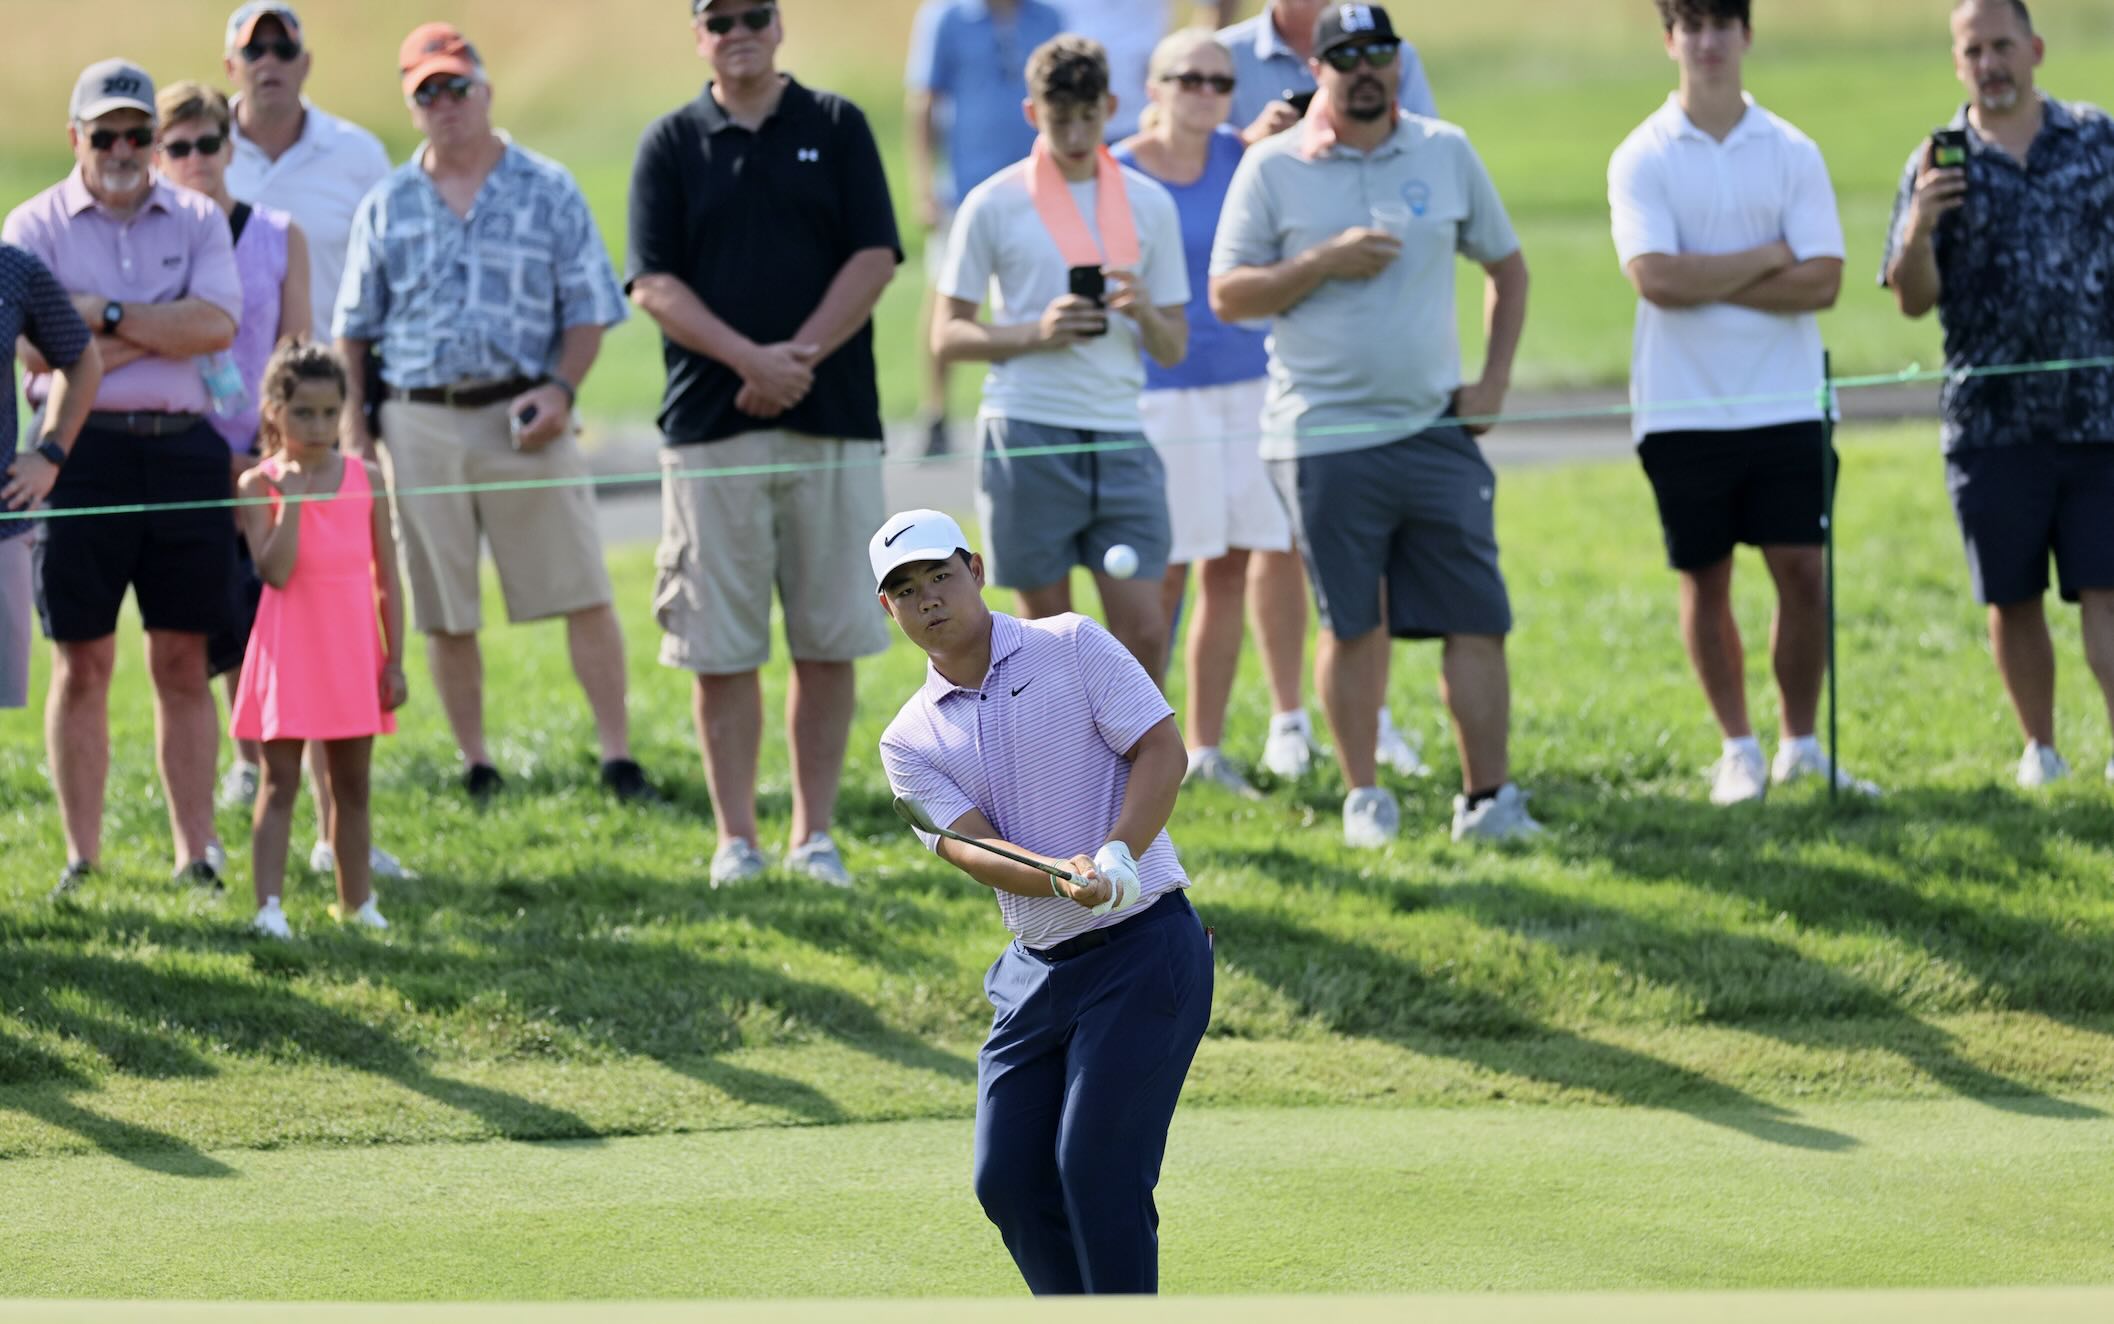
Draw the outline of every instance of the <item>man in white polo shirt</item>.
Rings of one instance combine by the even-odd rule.
[[[1667,52],[1679,67],[1679,89],[1616,150],[1608,172],[1614,239],[1623,268],[1639,292],[1632,379],[1635,437],[1655,493],[1670,563],[1680,576],[1682,638],[1723,736],[1723,754],[1713,770],[1711,799],[1720,806],[1761,799],[1769,785],[1831,770],[1813,732],[1825,666],[1823,349],[1815,314],[1835,302],[1843,268],[1843,235],[1825,162],[1814,142],[1743,93],[1741,70],[1752,41],[1748,0],[1658,0]],[[1739,542],[1759,547],[1777,588],[1773,657],[1781,704],[1781,738],[1773,768],[1767,768],[1747,714],[1744,649],[1732,606],[1733,551]],[[1844,787],[1875,794],[1875,788],[1837,773]]]
[[[1261,448],[1292,520],[1325,628],[1317,649],[1317,681],[1346,784],[1344,839],[1355,848],[1381,848],[1399,833],[1399,807],[1376,777],[1377,722],[1385,696],[1392,638],[1443,640],[1443,694],[1454,721],[1465,783],[1452,815],[1454,839],[1504,840],[1538,833],[1508,767],[1510,692],[1505,643],[1513,622],[1494,531],[1495,476],[1474,439],[1501,410],[1526,310],[1528,267],[1495,186],[1460,128],[1399,109],[1395,68],[1401,45],[1382,6],[1345,4],[1323,10],[1310,63],[1321,89],[1303,125],[1248,149],[1221,215],[1211,264],[1213,309],[1224,322],[1272,319],[1270,387]],[[1463,381],[1455,315],[1456,257],[1476,262],[1488,277],[1488,344],[1481,376]]]
[[[342,281],[354,213],[366,194],[391,172],[387,153],[374,133],[316,109],[301,92],[313,65],[297,13],[286,4],[262,2],[244,4],[230,16],[226,29],[225,70],[239,91],[233,101],[235,154],[227,175],[228,190],[236,199],[289,212],[308,239],[315,338],[320,343],[330,343],[334,303]]]
[[[975,847],[920,831],[926,847],[994,893],[1013,940],[985,978],[996,1016],[980,1056],[974,1188],[1031,1290],[1038,1294],[1156,1292],[1158,1215],[1152,1199],[1173,1111],[1210,1012],[1214,973],[1208,936],[1185,895],[1189,883],[1166,829],[1188,761],[1173,712],[1139,663],[1099,625],[1076,614],[1029,621],[991,612],[983,603],[984,565],[952,518],[920,509],[889,518],[870,540],[870,563],[882,608],[930,660],[924,683],[882,735],[881,756],[894,794],[916,800],[934,825],[1073,874],[1071,882]]]

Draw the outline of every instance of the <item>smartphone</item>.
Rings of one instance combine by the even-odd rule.
[[[523,434],[534,422],[540,412],[535,404],[529,404],[518,412],[508,416],[514,449],[520,449],[520,440]]]
[[[1316,90],[1296,91],[1287,88],[1281,95],[1281,99],[1287,103],[1303,118],[1309,111],[1316,94]]]
[[[1103,271],[1099,266],[1076,266],[1068,269],[1068,288],[1070,294],[1091,300],[1098,306],[1104,305],[1106,291],[1106,283]],[[1107,324],[1104,318],[1099,330],[1091,333],[1098,336],[1106,333]]]
[[[1969,149],[1967,133],[1964,129],[1940,128],[1931,134],[1931,160],[1933,165],[1940,168],[1964,168],[1968,162]]]

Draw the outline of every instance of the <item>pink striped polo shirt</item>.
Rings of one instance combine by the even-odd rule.
[[[925,684],[903,707],[881,738],[881,756],[894,793],[916,798],[939,824],[950,825],[973,809],[982,811],[1007,841],[1061,860],[1099,850],[1119,816],[1131,769],[1125,756],[1147,732],[1173,715],[1171,707],[1133,656],[1099,624],[1077,613],[1030,621],[992,613],[991,664],[981,690],[957,687],[929,665]],[[1190,884],[1165,830],[1138,859],[1142,904],[1122,913],[1097,917],[1070,899],[996,894],[1005,924],[1026,946],[1039,949],[1134,917],[1156,896]],[[919,833],[928,849],[936,849],[939,838]]]

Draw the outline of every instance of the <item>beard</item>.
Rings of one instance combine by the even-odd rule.
[[[1370,123],[1384,118],[1390,109],[1386,88],[1376,80],[1365,76],[1355,81],[1344,98],[1343,113],[1350,119],[1363,123]]]
[[[2000,82],[1985,83],[1978,88],[1978,100],[1985,109],[2001,112],[2013,109],[2018,104],[2019,94],[2016,82],[2007,79]]]

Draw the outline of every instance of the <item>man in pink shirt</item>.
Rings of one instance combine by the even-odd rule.
[[[1075,613],[1027,621],[992,612],[983,604],[984,569],[955,520],[925,509],[895,515],[874,534],[868,551],[883,610],[931,660],[926,681],[884,733],[880,750],[892,788],[950,831],[1072,873],[1070,881],[947,838],[920,833],[927,847],[994,893],[1013,941],[985,979],[997,1015],[980,1058],[974,1189],[1034,1293],[1149,1293],[1157,1290],[1157,1216],[1152,1197],[1175,1104],[1209,1017],[1214,974],[1209,940],[1185,894],[1189,883],[1165,828],[1188,762],[1174,714],[1145,670],[1101,625]]]
[[[47,715],[48,748],[70,856],[55,896],[70,892],[91,875],[98,858],[109,759],[107,707],[119,610],[128,589],[136,593],[156,697],[157,752],[175,841],[177,879],[217,893],[220,863],[210,853],[217,714],[207,682],[206,639],[226,621],[235,562],[225,509],[162,510],[64,517],[68,509],[216,501],[231,496],[228,450],[205,418],[211,406],[204,366],[233,343],[243,300],[227,223],[210,199],[169,185],[151,173],[155,90],[146,72],[120,59],[90,65],[77,82],[69,112],[76,171],[8,215],[0,236],[44,261],[92,329],[105,371],[91,415],[57,474],[36,584],[44,628],[57,647]],[[52,387],[48,365],[25,346],[29,401],[41,406]]]

